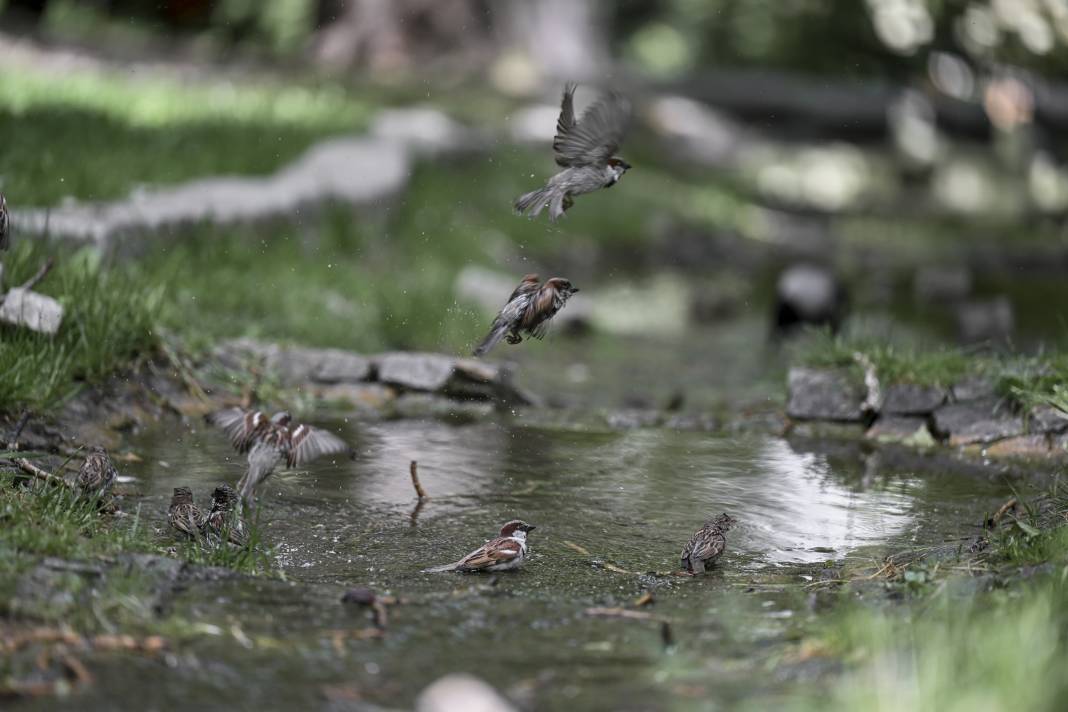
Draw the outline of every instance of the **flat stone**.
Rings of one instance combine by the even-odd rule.
[[[320,383],[356,383],[368,380],[372,372],[372,363],[369,358],[353,353],[336,349],[324,349],[318,352],[318,363],[314,370],[313,380]]]
[[[952,386],[951,391],[951,395],[955,401],[966,401],[992,397],[997,395],[995,385],[991,380],[981,376],[973,376],[965,379]]]
[[[994,457],[1049,457],[1052,453],[1049,436],[1042,434],[1030,434],[1004,439],[990,445],[986,450],[987,455]]]
[[[883,413],[894,415],[925,415],[931,413],[945,402],[947,395],[945,390],[936,386],[928,386],[910,383],[896,383],[888,386],[885,393],[882,408]]]
[[[392,416],[399,418],[432,418],[462,423],[476,422],[491,416],[495,410],[494,404],[488,401],[458,401],[433,394],[412,392],[400,395],[392,404]]]
[[[788,397],[787,416],[796,419],[827,420],[851,422],[859,422],[863,416],[861,406],[864,396],[860,387],[852,382],[846,374],[836,371],[797,367],[790,369],[788,376]]]
[[[606,424],[611,428],[622,430],[655,427],[660,425],[663,421],[663,416],[659,411],[630,409],[610,412],[605,417]]]
[[[981,443],[988,443],[1024,434],[1024,424],[1021,418],[1012,414],[994,397],[944,405],[934,412],[934,430],[939,437],[948,438],[949,445],[954,446]]]
[[[455,359],[440,354],[411,352],[396,352],[379,355],[375,358],[378,380],[383,383],[395,385],[410,390],[435,392],[443,389],[453,375]]]
[[[0,296],[0,321],[52,336],[59,330],[64,314],[64,308],[56,299],[21,288],[13,288],[4,295]]]
[[[329,402],[343,403],[360,411],[371,413],[378,413],[386,409],[397,397],[397,393],[391,386],[375,383],[339,383],[328,385],[316,391],[319,399]]]
[[[1032,433],[1058,433],[1068,431],[1068,414],[1060,410],[1047,405],[1041,405],[1033,408],[1029,414],[1028,423],[1028,430]]]
[[[912,441],[924,434],[934,442],[927,430],[926,419],[919,417],[883,415],[866,432],[865,437],[878,442],[889,443],[902,443],[906,441]]]

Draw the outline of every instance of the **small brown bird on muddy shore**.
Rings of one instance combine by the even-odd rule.
[[[228,435],[234,448],[240,453],[248,453],[249,468],[238,484],[238,490],[243,501],[251,505],[256,488],[272,474],[280,459],[284,458],[288,467],[297,467],[323,456],[341,454],[353,457],[356,452],[339,437],[327,431],[302,424],[291,426],[292,418],[287,411],[279,411],[269,418],[262,412],[237,408],[230,408],[208,416],[209,422],[222,428]]]
[[[541,340],[547,332],[550,320],[579,289],[573,286],[567,279],[555,277],[540,285],[538,274],[527,274],[513,292],[504,306],[493,321],[490,332],[474,350],[473,355],[480,356],[486,354],[504,337],[509,344],[515,345],[522,341],[522,334]]]
[[[721,556],[725,548],[726,541],[725,534],[737,521],[724,512],[714,519],[709,521],[693,535],[683,551],[681,557],[681,567],[692,574],[704,573],[705,568]]]
[[[238,496],[234,489],[228,484],[222,484],[213,491],[211,508],[202,524],[202,531],[214,542],[228,542],[240,547],[245,546],[248,542],[248,534],[243,521],[238,510]]]
[[[201,512],[194,502],[191,490],[187,487],[176,487],[173,491],[172,499],[168,511],[168,521],[171,527],[187,538],[199,540],[200,536],[200,527],[202,523],[202,516]]]
[[[574,196],[613,186],[631,166],[625,161],[614,155],[622,143],[629,125],[631,110],[629,102],[617,93],[610,93],[585,111],[580,120],[575,119],[573,102],[576,85],[569,82],[564,89],[553,147],[556,163],[564,169],[554,175],[543,188],[524,194],[515,200],[514,207],[517,213],[537,217],[544,208],[548,207],[550,220],[555,223],[573,204]]]
[[[499,536],[488,541],[482,546],[456,562],[424,569],[422,573],[434,573],[452,571],[469,572],[488,571],[492,572],[518,569],[525,561],[527,550],[527,533],[537,528],[520,520],[512,520],[501,528]]]
[[[117,471],[105,448],[92,445],[78,473],[76,483],[82,494],[92,497],[103,497],[110,490],[118,475]]]

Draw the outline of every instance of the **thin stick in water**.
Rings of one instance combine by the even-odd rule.
[[[410,464],[410,473],[413,486],[419,499],[422,500],[429,499],[429,497],[423,488],[419,480],[417,468],[418,468],[418,464],[416,460],[412,460]]]

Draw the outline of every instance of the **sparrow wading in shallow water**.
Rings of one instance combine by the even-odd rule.
[[[105,449],[99,446],[92,446],[79,471],[76,482],[81,493],[88,496],[103,497],[110,489],[118,474],[116,469]]]
[[[575,287],[566,279],[555,277],[540,285],[538,274],[527,274],[516,288],[494,320],[489,333],[473,351],[474,356],[481,356],[487,353],[503,338],[510,344],[514,345],[522,342],[522,334],[541,340],[547,332],[550,320],[579,289]]]
[[[703,573],[707,565],[711,564],[722,555],[726,544],[725,534],[737,521],[725,513],[709,521],[693,535],[683,551],[681,557],[681,567],[692,574]]]
[[[248,543],[248,535],[238,509],[238,496],[234,489],[228,484],[222,484],[213,491],[211,508],[202,525],[203,530],[211,540],[218,542],[226,541],[240,547]]]
[[[550,178],[544,187],[521,196],[513,202],[516,213],[537,217],[544,208],[548,207],[550,220],[555,223],[573,204],[573,197],[614,185],[631,166],[625,161],[614,155],[620,148],[629,125],[631,110],[629,102],[617,93],[610,93],[587,109],[579,120],[575,119],[573,102],[576,85],[569,82],[564,89],[553,147],[556,163],[563,169]]]
[[[229,437],[232,445],[240,454],[248,453],[248,469],[238,484],[238,490],[243,501],[251,504],[257,486],[272,474],[280,459],[284,458],[288,468],[297,467],[323,456],[345,454],[350,457],[354,455],[352,448],[339,437],[327,431],[302,424],[291,425],[292,419],[288,412],[280,411],[269,418],[261,411],[253,411],[235,407],[217,412],[208,417],[209,422],[223,429]]]
[[[482,546],[454,563],[424,569],[422,573],[434,573],[451,571],[470,572],[486,571],[493,572],[518,569],[523,563],[527,552],[527,533],[537,528],[520,520],[513,520],[503,526],[498,537],[488,541]]]
[[[202,521],[202,514],[194,502],[191,490],[186,487],[176,487],[173,491],[172,499],[168,511],[168,521],[171,527],[187,538],[199,540]]]

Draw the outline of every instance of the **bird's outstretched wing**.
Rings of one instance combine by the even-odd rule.
[[[565,111],[562,111],[554,144],[557,163],[562,166],[578,166],[604,163],[617,152],[629,127],[631,110],[629,101],[620,94],[614,92],[607,95],[591,106],[576,124],[573,120],[566,132],[560,132]],[[565,93],[564,110],[570,110],[571,102],[570,95]]]
[[[535,292],[539,287],[540,278],[538,274],[531,273],[524,276],[524,278],[511,294],[506,303],[510,303],[520,295]]]
[[[287,466],[294,467],[306,463],[325,455],[343,454],[351,454],[354,450],[339,437],[327,431],[302,424],[292,431],[291,446],[287,455]]]
[[[569,165],[561,155],[560,147],[576,123],[574,114],[573,101],[574,93],[577,88],[576,84],[568,81],[565,85],[561,103],[561,111],[557,123],[557,129],[553,144],[554,151],[557,155],[556,160],[559,165],[564,166]]]
[[[236,450],[241,453],[247,452],[258,438],[268,429],[270,422],[269,418],[260,411],[253,411],[235,407],[216,412],[208,416],[208,421],[224,430]]]

